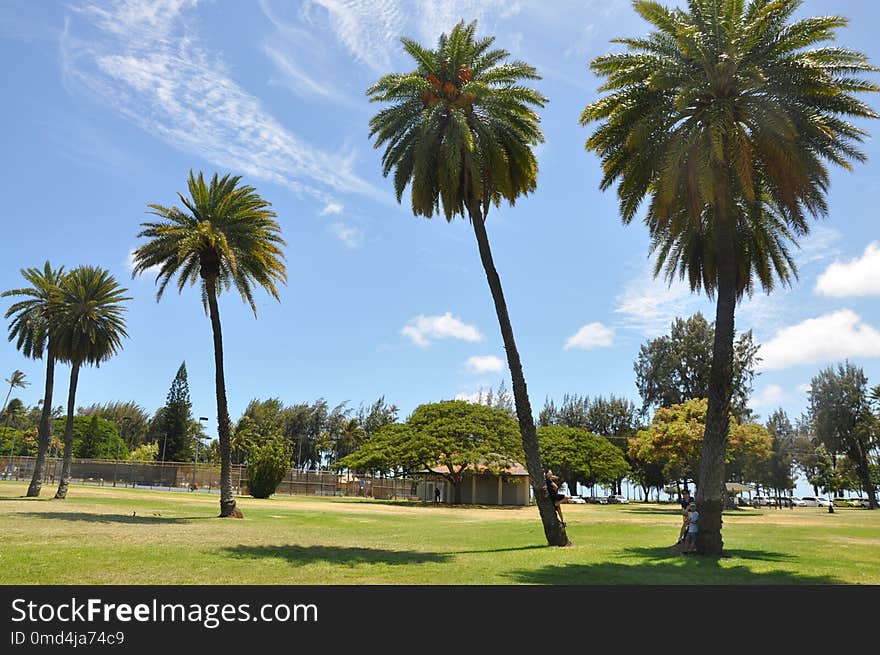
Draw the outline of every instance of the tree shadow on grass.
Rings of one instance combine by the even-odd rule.
[[[535,570],[512,571],[508,575],[514,582],[522,584],[562,585],[805,585],[827,585],[844,584],[844,581],[828,575],[807,575],[784,570],[766,571],[752,571],[747,564],[721,567],[723,559],[695,556],[684,556],[673,552],[668,548],[634,548],[624,550],[624,559],[627,553],[640,558],[649,558],[655,561],[629,564],[621,562],[603,562],[585,565],[573,564],[545,566]],[[784,553],[755,550],[736,549],[724,552],[729,557],[749,561],[795,562],[798,558]]]
[[[15,515],[21,517],[102,523],[145,524],[180,524],[187,523],[197,520],[207,520],[215,517],[202,516],[184,517],[166,517],[158,515],[97,514],[81,512],[23,512]]]
[[[451,554],[428,552],[405,551],[352,547],[322,546],[303,546],[295,544],[273,546],[251,546],[241,545],[222,549],[229,557],[240,559],[274,558],[284,560],[293,566],[302,566],[318,562],[324,562],[346,566],[354,566],[362,564],[376,564],[405,565],[425,563],[445,563],[451,559]]]

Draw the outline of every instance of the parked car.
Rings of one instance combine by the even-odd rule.
[[[793,507],[801,507],[806,506],[806,504],[804,500],[798,497],[792,497],[791,499]]]
[[[579,504],[585,504],[586,500],[583,498],[579,496],[571,496],[569,500],[570,503]]]
[[[607,504],[607,498],[603,496],[590,496],[585,499],[587,503],[596,504]]]
[[[830,507],[832,504],[832,502],[824,498],[818,497],[805,496],[801,498],[805,506],[812,507]]]
[[[847,500],[847,504],[852,507],[869,508],[869,498],[851,498]]]
[[[752,500],[752,506],[759,507],[764,506],[769,504],[769,498],[762,496],[755,496]]]
[[[607,497],[607,504],[628,504],[629,500],[625,497],[621,495],[612,495]]]

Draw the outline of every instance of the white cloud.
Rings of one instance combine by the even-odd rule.
[[[324,207],[320,213],[321,216],[333,215],[337,215],[342,213],[344,209],[344,205],[334,202],[330,202]]]
[[[757,354],[763,359],[758,367],[762,370],[782,369],[801,364],[827,363],[854,357],[880,357],[880,331],[865,322],[851,310],[844,309],[826,315],[806,320],[798,324],[779,330],[771,340],[763,344]]]
[[[468,373],[475,374],[492,373],[501,372],[504,368],[504,361],[497,356],[489,355],[484,356],[471,356],[465,363],[465,367]]]
[[[180,150],[203,158],[216,166],[281,185],[330,202],[330,192],[356,193],[387,201],[386,195],[354,173],[352,153],[328,152],[311,144],[287,129],[265,110],[261,102],[239,86],[217,53],[208,50],[190,24],[189,10],[197,4],[196,0],[167,0],[147,4],[132,0],[116,0],[112,2],[85,2],[73,8],[93,26],[89,39],[72,36],[69,23],[62,34],[60,43],[65,86],[70,90],[86,90],[127,119]]]
[[[449,338],[473,342],[482,341],[484,337],[476,327],[464,323],[459,319],[448,312],[443,315],[428,316],[420,315],[412,319],[400,331],[402,335],[410,338],[415,345],[422,347],[430,345],[432,339],[442,339]]]
[[[585,350],[612,346],[614,342],[614,331],[598,322],[593,322],[583,326],[572,336],[567,339],[564,346],[565,350],[575,348]]]
[[[830,265],[819,277],[816,284],[816,291],[822,295],[836,297],[880,295],[880,241],[874,241],[867,246],[862,256],[844,263],[836,262]]]
[[[135,264],[135,260],[134,256],[135,250],[133,249],[128,252],[125,264],[130,272],[134,271]],[[146,269],[144,274],[151,275],[158,275],[162,268],[158,266],[154,266]]]
[[[482,390],[476,392],[470,393],[460,393],[455,396],[455,400],[463,400],[468,402],[472,404],[480,404],[484,396],[484,394]]]
[[[343,223],[333,223],[330,227],[332,233],[338,239],[349,249],[356,249],[363,245],[364,236],[362,229]]]
[[[783,401],[787,399],[787,395],[781,386],[770,384],[757,393],[752,395],[749,404],[755,408],[759,408],[778,407]]]
[[[398,45],[400,37],[406,35],[422,41],[425,46],[433,47],[440,34],[448,31],[460,20],[477,20],[481,23],[489,16],[507,19],[520,12],[523,7],[521,3],[507,0],[448,0],[441,2],[433,0],[328,0],[309,0],[304,6],[303,16],[314,22],[325,19],[338,40],[358,62],[363,63],[375,72],[384,73],[391,69],[390,54]]]
[[[623,325],[640,333],[644,336],[653,338],[667,333],[674,319],[691,315],[704,306],[705,298],[691,292],[687,285],[677,280],[670,285],[663,279],[654,277],[648,268],[640,276],[631,280],[616,298],[617,305],[613,311],[621,316]]]

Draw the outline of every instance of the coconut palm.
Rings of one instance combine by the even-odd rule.
[[[128,290],[120,287],[115,279],[107,270],[92,266],[78,266],[61,279],[57,295],[50,308],[50,332],[58,359],[70,364],[71,369],[64,436],[64,452],[61,476],[55,499],[66,499],[70,480],[74,431],[75,399],[80,369],[84,363],[99,366],[118,352],[123,338],[128,337],[122,313],[127,309],[120,303],[132,299],[123,295]]]
[[[251,289],[255,285],[261,286],[278,301],[277,282],[287,282],[281,246],[286,245],[280,236],[280,228],[270,204],[259,196],[253,187],[239,184],[240,176],[214,176],[207,185],[201,172],[196,176],[190,171],[188,182],[189,197],[178,194],[184,208],[149,205],[153,213],[164,221],[143,223],[139,236],[150,240],[134,252],[134,276],[157,268],[158,302],[170,280],[176,276],[178,291],[200,280],[203,304],[210,317],[213,333],[219,449],[221,461],[221,484],[220,517],[241,516],[232,493],[230,422],[228,411],[223,360],[223,345],[218,300],[219,293],[233,286],[257,315]]]
[[[47,453],[51,439],[51,419],[56,353],[49,329],[51,322],[50,307],[58,292],[58,286],[64,274],[62,266],[55,271],[47,260],[42,270],[37,268],[22,269],[21,274],[30,286],[2,292],[2,297],[23,297],[6,310],[5,318],[11,318],[8,330],[8,337],[27,358],[40,359],[46,354],[46,373],[45,388],[38,434],[38,451],[34,469],[26,496],[31,497],[39,496],[43,479]]]
[[[533,418],[522,368],[500,280],[493,261],[485,223],[491,205],[498,207],[504,199],[512,205],[519,196],[536,190],[537,161],[532,148],[544,140],[535,108],[544,106],[546,98],[522,82],[540,78],[533,67],[521,61],[505,62],[510,53],[493,47],[494,37],[475,38],[476,23],[458,23],[448,35],[441,35],[434,50],[428,49],[407,38],[400,39],[405,50],[415,61],[416,71],[384,76],[367,90],[371,101],[391,104],[371,118],[370,125],[376,148],[384,146],[383,175],[392,174],[398,202],[409,185],[413,214],[429,217],[441,212],[450,223],[457,214],[470,220],[494,303],[507,356],[526,461],[548,543],[562,546],[569,542],[546,491]]]
[[[735,305],[758,284],[769,294],[777,281],[787,285],[798,275],[787,246],[809,231],[809,218],[827,214],[828,162],[848,168],[866,158],[856,145],[868,134],[847,119],[878,116],[853,94],[880,90],[861,75],[874,69],[862,53],[824,43],[834,39],[836,29],[848,23],[837,15],[790,21],[801,0],[688,0],[687,9],[669,9],[655,2],[637,0],[633,7],[656,29],[646,37],[619,39],[627,51],[599,57],[590,63],[594,72],[606,80],[600,91],[608,93],[585,108],[581,124],[600,123],[585,145],[601,157],[604,175],[600,186],[604,191],[617,181],[622,222],[631,223],[644,199],[649,198],[645,220],[656,257],[655,273],[687,280],[691,288],[717,300],[707,419],[699,475],[697,502],[700,513],[699,552],[718,556],[722,552],[721,519],[725,448],[731,395]]]
[[[0,410],[0,413],[5,413],[4,428],[8,427],[9,421],[13,412],[9,411],[9,398],[14,388],[24,388],[30,384],[26,379],[24,372],[16,369],[8,379],[4,380],[10,385],[4,401],[3,410]],[[14,445],[15,441],[14,436],[11,438],[12,444],[10,447],[10,457],[14,456]]]
[[[30,384],[26,379],[25,373],[16,369],[9,378],[5,379],[6,383],[10,385],[4,401],[3,410],[0,410],[0,414],[5,410],[8,404],[10,396],[14,388],[24,388]]]

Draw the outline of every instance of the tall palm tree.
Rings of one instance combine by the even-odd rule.
[[[768,294],[777,280],[788,285],[797,272],[786,245],[809,231],[808,217],[827,214],[828,162],[847,168],[866,157],[856,146],[868,134],[847,119],[879,117],[853,94],[880,90],[861,75],[874,69],[860,52],[826,44],[847,21],[837,15],[790,21],[801,0],[688,0],[687,9],[669,9],[655,2],[636,0],[634,9],[656,29],[646,37],[619,39],[627,51],[595,58],[590,64],[595,73],[607,79],[600,90],[608,93],[585,108],[581,123],[601,122],[585,145],[602,158],[604,191],[616,181],[623,223],[631,222],[645,197],[650,198],[645,219],[656,258],[655,275],[686,278],[692,289],[716,298],[716,315],[707,418],[699,474],[697,502],[700,513],[699,552],[715,556],[722,553],[721,518],[725,451],[731,394],[735,305],[746,294],[751,294],[757,281]]]
[[[262,199],[253,187],[239,184],[240,176],[224,175],[221,179],[215,174],[207,185],[201,172],[196,176],[190,171],[188,182],[189,197],[177,193],[185,209],[151,204],[152,213],[165,220],[144,223],[138,237],[151,239],[134,252],[134,276],[154,267],[159,268],[157,302],[172,278],[176,276],[178,291],[200,279],[203,304],[210,317],[213,334],[219,448],[221,460],[221,484],[220,517],[240,516],[232,490],[231,465],[231,425],[228,412],[223,361],[223,344],[217,294],[234,286],[256,315],[256,308],[252,295],[252,285],[259,285],[280,301],[276,283],[287,281],[281,246],[286,245],[280,236],[280,227],[270,203]]]
[[[84,363],[99,366],[118,352],[123,338],[127,337],[123,313],[127,309],[120,303],[132,299],[123,295],[128,289],[120,287],[115,279],[107,270],[92,266],[78,266],[61,279],[57,297],[50,308],[51,320],[51,334],[58,359],[71,364],[71,369],[64,437],[64,453],[61,476],[55,499],[65,499],[68,491],[71,473],[74,428],[75,399],[80,369]]]
[[[4,380],[10,385],[4,401],[3,409],[0,413],[6,413],[4,424],[4,428],[7,428],[11,417],[11,412],[8,411],[9,407],[9,398],[14,388],[24,388],[30,384],[26,379],[24,372],[16,369],[8,379]],[[10,451],[10,457],[14,456],[14,450],[15,440],[12,436]]]
[[[569,541],[547,494],[532,413],[523,371],[498,273],[494,264],[485,225],[491,203],[498,207],[503,199],[512,205],[519,196],[536,190],[537,161],[532,148],[544,140],[535,108],[545,105],[545,97],[522,82],[540,78],[533,67],[521,61],[506,62],[509,52],[492,48],[495,37],[475,38],[476,23],[458,23],[448,35],[441,35],[434,51],[402,37],[403,47],[415,61],[416,70],[406,73],[385,75],[367,90],[371,101],[392,103],[371,119],[370,126],[376,149],[384,145],[383,175],[392,173],[398,202],[409,184],[413,214],[431,217],[441,210],[449,223],[457,215],[466,216],[472,225],[494,303],[507,356],[527,466],[548,542],[552,545],[567,545]]]
[[[58,287],[63,276],[63,266],[55,271],[47,260],[42,270],[36,268],[22,269],[21,274],[31,286],[4,291],[0,297],[24,297],[9,307],[4,316],[10,319],[8,338],[16,341],[16,347],[28,358],[39,359],[46,353],[46,375],[44,396],[38,432],[38,449],[34,470],[26,495],[30,497],[39,497],[45,470],[46,458],[51,439],[51,419],[56,353],[53,340],[50,334],[51,317],[50,308],[58,292]]]
[[[26,380],[26,376],[24,372],[16,369],[9,378],[4,381],[10,385],[4,401],[3,410],[0,410],[0,413],[5,410],[8,404],[9,398],[14,388],[23,388],[31,384]]]

